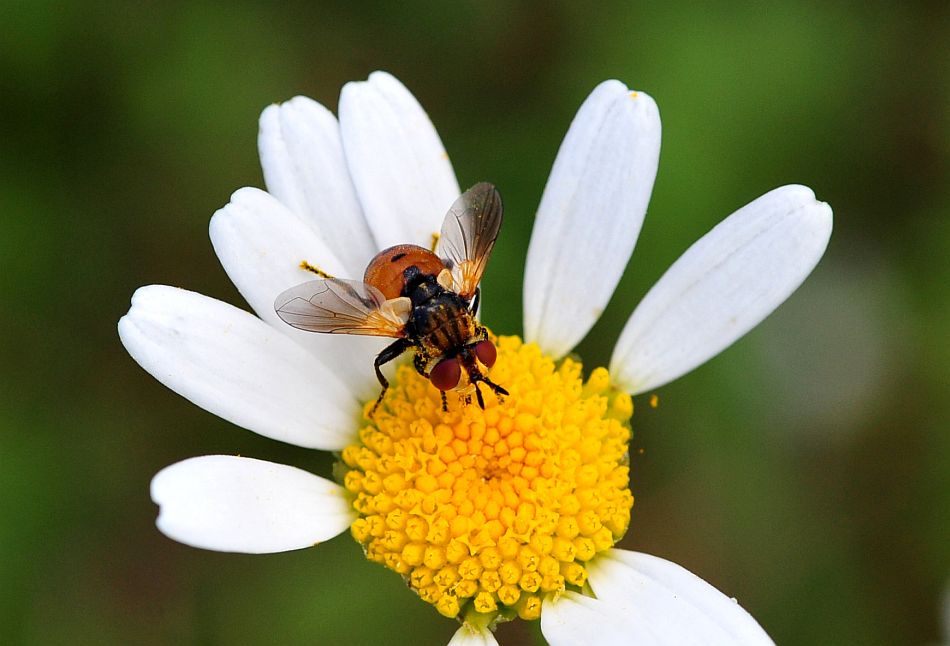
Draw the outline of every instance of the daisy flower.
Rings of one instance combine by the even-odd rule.
[[[490,377],[511,393],[502,401],[489,395],[484,408],[451,399],[448,412],[441,409],[440,392],[405,363],[398,366],[378,411],[369,415],[379,389],[371,364],[386,340],[306,333],[283,323],[273,310],[276,295],[311,277],[300,263],[309,261],[335,276],[358,278],[378,250],[403,242],[428,246],[460,190],[445,149],[426,114],[406,88],[391,75],[376,71],[367,81],[346,84],[340,97],[339,117],[303,96],[263,110],[258,143],[268,192],[243,187],[211,218],[210,233],[215,253],[256,316],[217,300],[181,289],[155,285],[136,290],[129,313],[118,322],[121,340],[133,358],[162,383],[201,407],[235,424],[276,440],[336,453],[335,482],[293,467],[242,457],[218,455],[190,458],[161,470],[152,481],[151,496],[160,507],[157,525],[169,537],[189,545],[218,551],[264,553],[308,548],[348,530],[370,559],[399,574],[422,600],[461,624],[451,644],[496,644],[492,630],[501,620],[537,618],[550,644],[684,643],[771,644],[761,626],[733,600],[678,565],[656,557],[612,547],[627,531],[633,499],[628,482],[633,395],[657,388],[708,360],[755,326],[795,290],[822,256],[832,229],[832,210],[803,185],[776,188],[732,214],[686,251],[651,289],[627,321],[607,368],[584,372],[570,351],[587,334],[610,299],[636,242],[654,183],[660,148],[660,119],[653,99],[614,80],[598,85],[576,114],[557,156],[539,207],[528,253],[524,289],[524,337],[497,336],[498,355]]]

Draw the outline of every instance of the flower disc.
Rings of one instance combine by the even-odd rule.
[[[630,396],[611,387],[607,370],[597,367],[584,384],[581,363],[569,357],[557,363],[534,344],[525,344],[517,337],[500,337],[490,378],[511,392],[502,402],[487,392],[483,411],[471,395],[448,393],[449,411],[442,411],[440,392],[408,365],[401,366],[373,419],[367,418],[356,443],[342,450],[343,482],[359,515],[350,530],[369,558],[401,574],[418,595],[448,617],[482,615],[537,619],[544,595],[583,587],[587,577],[586,563],[597,554],[612,547],[627,531],[633,499],[629,486],[628,447],[633,406]]]

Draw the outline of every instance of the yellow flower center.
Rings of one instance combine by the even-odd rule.
[[[502,337],[497,340],[498,355],[489,377],[511,393],[502,403],[486,390],[484,410],[449,393],[449,412],[442,412],[440,392],[408,365],[401,366],[379,409],[360,431],[359,442],[343,449],[344,484],[359,515],[350,530],[369,558],[399,573],[420,597],[448,617],[536,619],[544,596],[583,587],[587,577],[586,563],[620,539],[627,530],[633,498],[629,488],[628,446],[633,405],[630,396],[611,387],[607,370],[597,367],[584,384],[581,363],[570,358],[557,362],[517,337]],[[368,415],[372,401],[363,410]]]

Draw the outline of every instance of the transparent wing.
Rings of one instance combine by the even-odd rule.
[[[468,300],[473,296],[483,274],[502,223],[503,211],[501,196],[492,184],[483,182],[475,185],[460,196],[452,206],[445,218],[440,235],[438,253],[452,273],[456,292]]]
[[[379,290],[360,281],[330,278],[307,282],[287,290],[279,295],[275,301],[275,311],[283,321],[296,328],[313,332],[393,337],[405,337],[404,329],[410,306],[407,299],[387,300]]]

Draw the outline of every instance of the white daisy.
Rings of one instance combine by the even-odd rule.
[[[451,164],[428,117],[407,89],[388,73],[376,72],[364,82],[346,84],[341,94],[339,123],[327,109],[303,96],[267,108],[261,115],[259,145],[268,192],[244,187],[211,219],[211,241],[227,273],[258,316],[186,290],[154,285],[138,289],[118,332],[131,356],[162,383],[218,416],[265,436],[300,446],[339,452],[341,485],[295,468],[242,457],[204,455],[165,468],[152,480],[152,499],[160,505],[158,529],[177,541],[207,549],[253,554],[307,548],[350,529],[370,558],[401,574],[420,598],[462,623],[451,644],[495,644],[492,627],[515,616],[539,620],[550,644],[674,643],[771,644],[765,632],[737,603],[686,570],[661,558],[612,548],[626,531],[632,506],[627,461],[633,394],[654,389],[682,375],[721,351],[762,320],[798,287],[822,256],[832,229],[832,210],[801,185],[777,188],[735,212],[685,252],[635,308],[615,348],[609,370],[598,368],[583,382],[580,363],[564,356],[587,334],[608,302],[634,247],[646,210],[658,164],[661,125],[654,100],[615,81],[601,83],[580,108],[559,151],[538,211],[527,260],[524,294],[525,338],[501,337],[492,379],[512,392],[505,401],[440,410],[438,391],[408,367],[400,367],[377,415],[365,416],[379,390],[371,365],[383,343],[379,339],[309,334],[282,323],[274,312],[275,296],[312,276],[299,266],[304,259],[337,276],[358,278],[377,250],[401,242],[427,246],[460,191]]]

